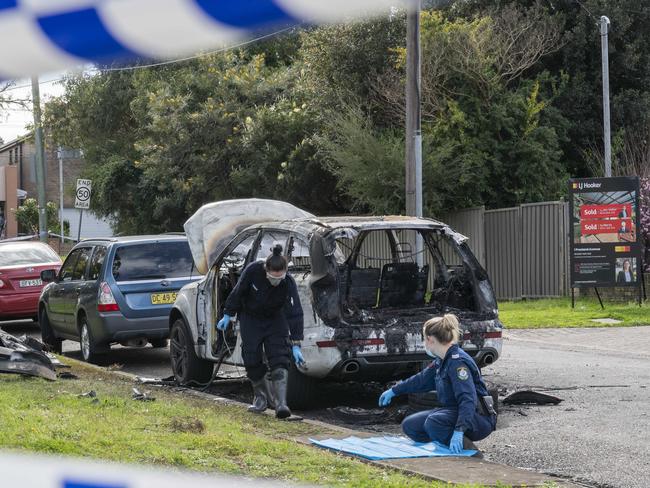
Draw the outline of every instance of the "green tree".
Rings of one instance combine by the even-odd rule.
[[[32,198],[27,198],[15,211],[15,216],[21,231],[30,234],[38,234],[39,230],[39,212],[37,200]],[[54,202],[47,202],[46,207],[47,231],[60,234],[61,227],[58,215],[59,210],[57,206]],[[65,235],[69,235],[69,222],[64,222]]]

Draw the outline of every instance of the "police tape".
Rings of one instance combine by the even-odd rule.
[[[23,455],[12,453],[0,453],[0,487],[5,488],[209,488],[233,487],[254,488],[275,488],[286,487],[289,483],[216,474],[202,475],[174,472],[159,468],[147,469],[124,465],[49,456],[31,455]]]
[[[224,47],[270,27],[337,22],[387,12],[409,0],[130,0],[0,0],[0,79],[22,78],[26,76],[95,63],[109,64],[115,61],[143,59],[173,59],[213,48]]]

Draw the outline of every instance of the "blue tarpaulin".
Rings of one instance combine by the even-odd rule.
[[[352,436],[344,439],[328,439],[322,440],[310,439],[311,442],[318,446],[358,456],[366,459],[373,460],[401,459],[406,458],[461,456],[467,457],[476,454],[477,450],[465,450],[458,454],[453,454],[448,447],[435,442],[425,443],[419,443],[402,436],[389,436],[366,438]]]

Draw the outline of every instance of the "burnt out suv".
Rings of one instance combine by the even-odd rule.
[[[460,345],[482,366],[494,362],[500,355],[502,344],[502,328],[494,295],[488,276],[467,245],[467,239],[444,224],[435,220],[397,216],[316,218],[284,202],[252,199],[220,202],[203,207],[184,225],[197,268],[206,274],[205,279],[182,288],[170,314],[172,367],[177,381],[205,383],[210,379],[214,364],[224,355],[225,364],[243,365],[238,324],[225,335],[216,333],[215,325],[222,315],[225,301],[247,263],[266,258],[274,242],[283,244],[291,273],[297,282],[305,315],[305,330],[302,351],[308,366],[306,370],[291,369],[289,384],[289,402],[295,408],[305,407],[317,393],[319,380],[370,380],[387,381],[405,377],[419,370],[427,359],[422,342],[422,325],[428,318],[450,312],[459,317],[463,334]]]

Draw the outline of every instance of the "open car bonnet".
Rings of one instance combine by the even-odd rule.
[[[184,227],[197,270],[202,274],[206,274],[209,268],[234,237],[245,228],[252,225],[269,221],[287,220],[299,218],[311,218],[313,215],[288,203],[280,201],[263,199],[237,199],[216,202],[204,205],[184,223]]]

